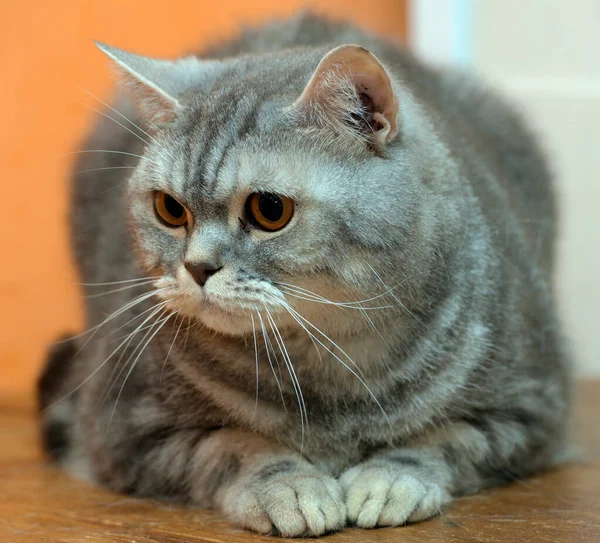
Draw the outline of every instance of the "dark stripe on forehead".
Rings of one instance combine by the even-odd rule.
[[[220,150],[220,155],[219,159],[210,170],[206,172],[206,182],[204,190],[207,195],[213,194],[218,182],[220,171],[231,151],[234,146],[245,138],[256,123],[258,115],[258,111],[263,100],[254,94],[251,101],[248,96],[238,103],[238,107],[232,120],[235,124],[234,126],[230,125],[229,136],[227,140]]]
[[[210,150],[214,143],[214,138],[212,132],[214,129],[209,122],[204,122],[200,117],[190,132],[190,145],[193,150],[190,154],[189,159],[191,170],[185,181],[186,188],[192,186],[199,187],[203,182],[204,178],[203,174],[206,164],[206,158]]]
[[[196,166],[193,176],[188,182],[193,183],[202,188],[202,191],[206,194],[211,193],[207,186],[212,180],[208,175],[208,169],[211,162],[214,159],[212,155],[221,138],[223,127],[227,127],[230,118],[235,118],[236,108],[236,101],[233,99],[225,100],[220,96],[219,103],[227,102],[225,109],[216,108],[206,109],[204,118],[199,122],[197,139],[203,142],[202,148],[195,158],[194,163]]]

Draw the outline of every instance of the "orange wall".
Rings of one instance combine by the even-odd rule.
[[[402,0],[351,2],[347,0],[323,0],[316,2],[289,0],[220,1],[184,0],[39,0],[35,2],[4,2],[0,24],[0,108],[1,114],[0,149],[1,209],[0,216],[0,305],[0,392],[30,389],[43,359],[46,345],[64,331],[81,330],[81,309],[67,241],[67,173],[72,157],[64,154],[74,149],[90,120],[91,111],[77,102],[99,107],[78,85],[103,98],[109,95],[112,83],[107,60],[92,44],[91,39],[99,39],[113,45],[150,55],[167,56],[231,35],[241,23],[254,23],[270,17],[290,15],[303,6],[318,6],[318,11],[340,18],[350,18],[373,30],[394,36],[405,35],[405,8]]]

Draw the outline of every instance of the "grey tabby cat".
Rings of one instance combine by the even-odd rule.
[[[119,492],[172,499],[222,511],[236,524],[254,531],[292,536],[319,535],[351,524],[367,528],[402,525],[432,517],[455,497],[534,473],[566,458],[570,379],[557,322],[551,283],[556,214],[548,170],[526,127],[509,107],[462,73],[435,71],[420,64],[400,47],[345,25],[305,15],[255,30],[202,56],[170,61],[145,58],[100,44],[122,74],[127,95],[99,118],[78,163],[73,188],[71,235],[85,292],[89,333],[67,339],[54,348],[39,386],[46,451],[66,469]]]

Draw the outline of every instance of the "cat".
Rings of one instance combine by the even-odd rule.
[[[235,524],[256,532],[294,536],[316,536],[352,525],[367,528],[404,525],[438,515],[454,498],[550,468],[567,458],[571,386],[570,370],[553,298],[552,280],[556,213],[551,177],[542,152],[517,113],[469,74],[425,66],[397,44],[344,24],[305,14],[257,28],[202,54],[171,61],[146,58],[98,43],[120,73],[124,92],[99,116],[75,166],[71,206],[72,243],[85,297],[88,331],[55,344],[39,383],[43,441],[49,457],[72,473],[121,493],[174,500],[221,511]]]

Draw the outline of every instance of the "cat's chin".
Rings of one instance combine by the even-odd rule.
[[[226,318],[221,318],[213,316],[207,317],[203,316],[198,319],[204,326],[206,328],[210,330],[224,335],[235,336],[247,335],[248,333],[252,333],[252,327],[251,322],[246,323],[241,319],[228,317]]]
[[[253,332],[252,320],[249,311],[241,309],[239,311],[233,312],[213,306],[212,307],[203,309],[196,317],[205,327],[212,331],[229,336],[238,336],[245,335]]]

